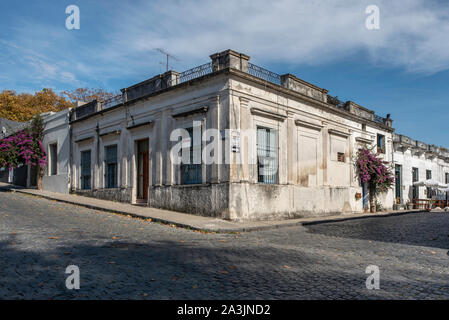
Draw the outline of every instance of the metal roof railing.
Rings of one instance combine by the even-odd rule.
[[[281,76],[278,74],[270,71],[266,69],[248,62],[248,73],[254,76],[265,80],[272,83],[279,85],[281,85]]]
[[[212,73],[212,64],[211,62],[193,68],[180,73],[179,80],[178,84],[179,83],[187,82],[188,81]]]
[[[103,101],[102,102],[102,109],[107,109],[112,107],[123,103],[123,95],[121,94],[114,96]]]

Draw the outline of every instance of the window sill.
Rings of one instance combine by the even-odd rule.
[[[181,184],[175,185],[178,187],[196,187],[207,186],[210,184],[208,183],[196,183],[192,184]]]
[[[128,187],[123,186],[121,187],[105,187],[101,189],[98,190],[113,190],[117,191],[124,190],[128,189]]]
[[[350,164],[346,161],[339,161],[336,159],[332,159],[334,160],[329,160],[335,163],[344,164]]]
[[[202,187],[211,185],[211,183],[199,183],[195,184],[163,184],[151,185],[148,187],[153,188],[164,188],[173,187],[179,188],[198,187]]]

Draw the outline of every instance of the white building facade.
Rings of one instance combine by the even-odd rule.
[[[44,136],[42,144],[47,154],[47,165],[44,169],[44,174],[42,178],[42,190],[68,194],[70,190],[70,160],[71,150],[70,123],[71,108],[57,112],[50,112],[41,115],[43,122]],[[32,172],[33,167],[29,166],[28,182],[28,186],[37,186],[36,175],[37,172]]]
[[[393,161],[395,168],[395,176],[396,180],[395,191],[395,204],[399,207],[412,203],[416,200],[437,199],[444,200],[448,200],[448,193],[442,193],[423,186],[413,186],[414,182],[424,181],[430,179],[438,182],[443,185],[449,183],[449,151],[444,148],[418,141],[404,135],[394,134],[394,150]]]

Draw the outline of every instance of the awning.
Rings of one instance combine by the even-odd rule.
[[[441,184],[437,181],[430,179],[426,180],[425,180],[414,182],[413,185],[416,186],[433,187],[439,187]]]

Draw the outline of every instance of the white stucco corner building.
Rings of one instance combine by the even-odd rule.
[[[249,220],[319,216],[363,212],[367,197],[354,171],[353,159],[358,149],[364,146],[376,147],[386,161],[393,162],[393,130],[391,117],[380,117],[370,110],[351,101],[338,106],[329,103],[327,91],[290,74],[279,75],[251,63],[249,56],[230,50],[210,55],[209,62],[181,73],[170,71],[123,89],[122,94],[107,101],[94,101],[73,110],[70,123],[70,167],[66,172],[58,172],[52,179],[62,183],[57,176],[69,173],[70,192],[77,194],[233,220]],[[182,153],[186,151],[203,156],[207,145],[214,141],[214,163],[177,164],[172,160],[171,151],[178,141],[171,141],[170,137],[175,129],[184,128],[189,136],[182,139],[183,146]],[[383,207],[387,209],[392,208],[394,201],[394,190],[379,197]],[[221,135],[213,138],[201,136],[211,128]]]

